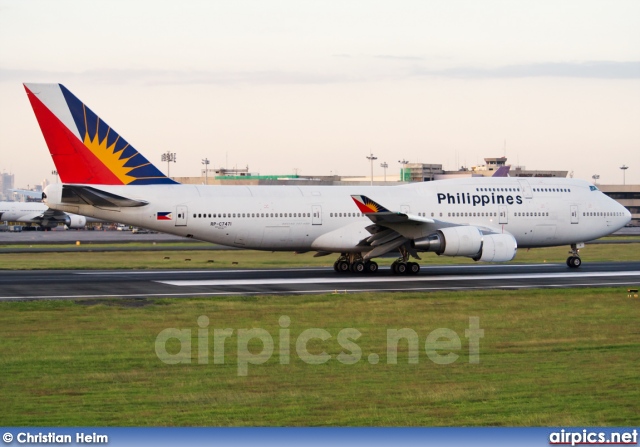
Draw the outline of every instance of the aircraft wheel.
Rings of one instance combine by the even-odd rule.
[[[338,264],[338,271],[341,273],[348,272],[350,267],[348,262],[344,261],[339,261]]]
[[[338,261],[334,262],[334,263],[333,267],[336,272],[337,272],[341,271],[339,269],[339,261]]]
[[[567,265],[571,268],[578,268],[580,267],[582,262],[580,258],[576,256],[572,256],[567,259]]]
[[[394,273],[399,274],[404,274],[406,273],[408,268],[406,263],[402,262],[400,262],[396,264],[395,265]]]
[[[361,273],[365,272],[365,266],[363,262],[361,261],[355,261],[350,267],[351,271],[355,273]]]
[[[366,270],[369,273],[376,273],[378,270],[378,264],[375,262],[368,262],[365,264]]]
[[[413,274],[413,275],[418,274],[420,270],[420,266],[419,264],[414,262],[410,262],[409,264],[408,262],[408,273]]]

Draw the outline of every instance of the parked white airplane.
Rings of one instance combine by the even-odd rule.
[[[624,207],[603,194],[593,185],[583,180],[551,178],[469,178],[390,186],[212,186],[178,184],[163,174],[61,84],[25,84],[25,88],[63,184],[50,184],[45,191],[45,201],[51,208],[230,246],[273,251],[316,251],[318,256],[337,252],[336,271],[375,272],[378,266],[372,259],[390,252],[400,252],[391,269],[396,273],[417,273],[421,267],[409,257],[419,259],[419,252],[429,251],[448,256],[463,256],[482,261],[508,261],[514,258],[517,247],[572,246],[567,263],[572,268],[582,264],[577,252],[584,242],[610,234],[628,223],[631,215]]]
[[[55,210],[40,202],[0,202],[0,221],[28,223],[33,223],[49,229],[57,227],[59,223],[64,223],[68,227],[74,229],[84,228],[88,220],[85,216],[78,215]],[[89,219],[89,221],[97,221],[97,219]]]

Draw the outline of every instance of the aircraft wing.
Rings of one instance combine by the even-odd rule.
[[[40,214],[41,220],[46,220],[50,222],[65,222],[67,218],[67,213],[49,208],[47,210]]]
[[[40,211],[30,211],[18,216],[14,216],[11,220],[16,222],[31,223],[35,223],[40,224],[43,219],[43,213]]]
[[[372,248],[363,256],[365,260],[376,257],[403,246],[407,249],[413,257],[420,259],[416,251],[411,245],[411,241],[424,238],[443,228],[462,226],[458,224],[442,220],[424,217],[408,213],[393,212],[365,196],[352,195],[352,198],[362,213],[374,223],[366,228],[371,235],[361,241],[359,245],[366,251],[366,247]],[[482,227],[475,226],[484,234],[494,234],[502,232],[498,228]]]

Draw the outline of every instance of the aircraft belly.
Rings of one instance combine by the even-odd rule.
[[[531,242],[535,245],[539,245],[543,246],[554,245],[556,238],[556,232],[557,228],[555,224],[537,224],[534,228],[532,232]]]
[[[289,226],[266,226],[263,230],[263,235],[261,248],[266,249],[281,249],[287,247],[292,246],[291,234],[291,230]]]

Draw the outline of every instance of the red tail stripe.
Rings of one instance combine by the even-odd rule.
[[[26,92],[35,114],[59,175],[62,183],[72,183],[85,184],[97,183],[115,185],[122,185],[121,181],[61,122],[29,89],[25,87]]]

